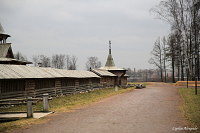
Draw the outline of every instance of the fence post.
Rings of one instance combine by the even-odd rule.
[[[28,97],[27,102],[27,118],[32,118],[33,117],[33,113],[32,102],[32,97]]]
[[[118,91],[118,86],[116,84],[115,89],[115,91]]]
[[[44,112],[48,112],[48,106],[49,108],[48,101],[48,93],[44,94],[43,95],[43,110]]]

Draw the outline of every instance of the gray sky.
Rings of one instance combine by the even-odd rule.
[[[108,41],[112,40],[112,52],[116,67],[126,67],[141,69],[152,67],[148,63],[153,45],[158,36],[168,35],[169,27],[166,23],[156,19],[153,15],[150,14],[149,9],[158,4],[160,0],[0,0],[0,21],[6,33],[10,34],[12,36],[8,41],[12,43],[14,52],[20,51],[30,59],[31,59],[32,55],[43,54],[50,56],[53,54],[65,54],[76,55],[78,58],[78,69],[85,69],[85,62],[87,61],[87,57],[94,56],[98,57],[104,66],[105,64],[108,53]]]

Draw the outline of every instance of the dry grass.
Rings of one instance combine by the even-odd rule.
[[[184,103],[183,104],[183,110],[188,121],[190,122],[191,126],[197,126],[200,131],[200,89],[198,89],[199,94],[197,95],[194,94],[194,88],[179,88],[179,91],[180,93]]]

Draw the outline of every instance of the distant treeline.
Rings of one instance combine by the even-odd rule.
[[[78,59],[78,57],[69,55],[61,54],[55,54],[50,57],[42,54],[40,55],[36,55],[32,56],[32,60],[31,60],[34,66],[39,67],[50,67],[60,69],[76,70],[78,67],[77,63]],[[85,66],[88,71],[91,68],[97,68],[101,67],[101,63],[98,59],[98,57],[90,56],[92,57],[88,57],[88,61],[87,59]],[[27,57],[21,53],[19,52],[18,52],[14,55],[16,59],[23,61],[27,61]]]

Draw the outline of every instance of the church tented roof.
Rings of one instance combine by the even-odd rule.
[[[11,44],[10,43],[6,43],[4,44],[0,44],[0,58],[6,58],[7,55],[9,51],[9,48],[11,53],[9,54],[13,55],[11,47]]]
[[[4,30],[0,22],[0,34],[4,34],[5,31]]]
[[[7,38],[11,36],[7,34],[5,34],[5,32],[2,25],[1,24],[0,22],[0,41],[4,39],[3,38],[7,39]]]
[[[105,65],[107,67],[114,67],[115,66],[114,61],[111,54],[109,54],[107,58],[107,61]]]
[[[111,41],[109,41],[109,52],[105,66],[106,67],[102,67],[98,69],[104,70],[108,70],[106,71],[113,70],[124,70],[126,69],[119,68],[115,66],[113,58],[111,52]]]

